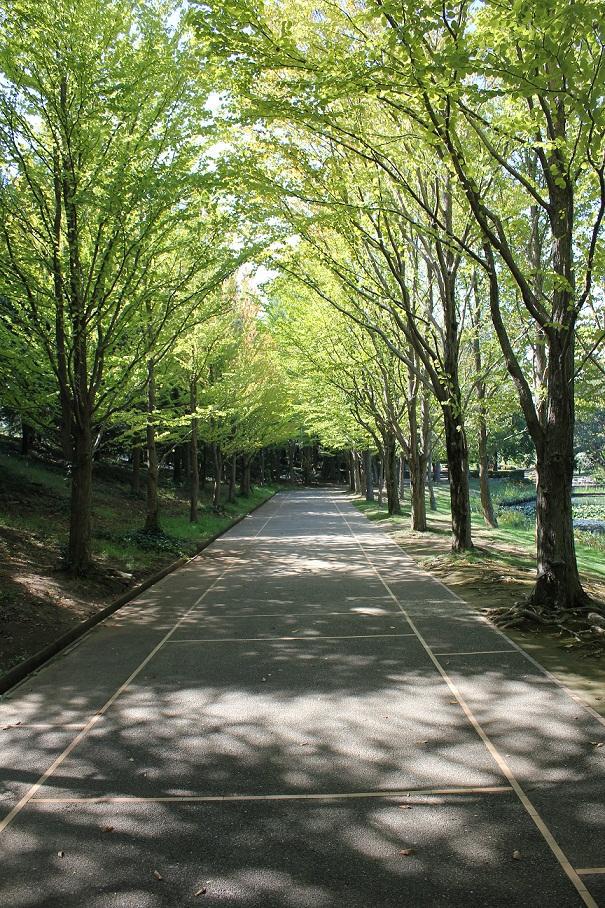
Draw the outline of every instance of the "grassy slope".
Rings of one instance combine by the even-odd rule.
[[[402,517],[388,518],[385,507],[359,500],[355,502],[369,519],[378,521],[415,560],[442,580],[462,598],[479,610],[514,602],[532,589],[535,570],[535,538],[533,529],[522,515],[504,515],[497,530],[487,528],[479,512],[478,497],[473,496],[473,533],[475,551],[459,556],[450,553],[449,490],[441,485],[436,491],[438,511],[428,513],[429,533],[414,533],[409,528],[409,502],[404,502]],[[603,657],[586,656],[556,634],[509,632],[509,635],[566,684],[577,692],[594,708],[605,715],[605,669]],[[585,588],[596,598],[605,602],[605,544],[583,535],[587,542],[577,542],[578,561]],[[516,485],[495,483],[495,496],[497,500],[521,496]]]
[[[144,521],[144,495],[132,496],[124,471],[124,481],[94,480],[93,550],[97,568],[90,578],[70,579],[60,569],[61,554],[67,539],[68,525],[69,487],[61,469],[9,453],[0,453],[0,673],[40,649],[145,578],[185,554],[192,554],[203,541],[226,528],[233,519],[247,512],[270,496],[274,490],[270,485],[254,489],[249,498],[239,498],[220,515],[210,510],[207,496],[201,495],[200,521],[196,524],[189,523],[187,490],[175,488],[168,479],[161,488],[161,522],[165,535],[153,544],[137,533]]]

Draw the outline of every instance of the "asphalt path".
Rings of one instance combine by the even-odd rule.
[[[566,691],[506,637],[476,616],[450,589],[420,569],[337,490],[282,492],[186,565],[124,607],[4,698],[0,704],[0,903],[11,908],[66,906],[149,908],[196,905],[293,908],[436,906],[605,906],[605,744],[604,721]]]

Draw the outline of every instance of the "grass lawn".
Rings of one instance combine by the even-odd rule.
[[[453,555],[450,550],[451,538],[448,488],[444,484],[436,488],[437,512],[428,511],[429,530],[425,533],[412,532],[409,527],[410,520],[409,499],[403,502],[403,514],[399,517],[388,517],[386,507],[356,499],[354,504],[371,520],[379,522],[417,562],[444,582],[458,595],[478,610],[511,604],[532,590],[535,572],[535,536],[533,524],[522,513],[504,512],[499,515],[500,526],[496,530],[486,527],[480,512],[477,483],[472,481],[472,516],[474,551],[461,555]],[[605,660],[602,653],[586,654],[569,640],[554,633],[509,631],[508,635],[536,658],[541,664],[582,697],[595,709],[605,715]],[[585,588],[596,600],[605,601],[605,538],[582,533],[577,535],[577,553],[580,570]],[[494,486],[495,503],[524,496],[519,483],[495,481]]]
[[[68,533],[69,485],[61,468],[40,461],[21,457],[6,446],[0,455],[0,673],[36,652],[147,577],[184,555],[193,554],[204,541],[229,526],[231,522],[271,496],[276,489],[271,486],[254,487],[250,496],[225,505],[224,513],[218,514],[210,508],[209,491],[200,495],[200,518],[197,524],[190,524],[188,494],[186,487],[175,487],[168,476],[160,484],[160,521],[163,532],[158,538],[151,538],[140,532],[144,523],[145,503],[144,491],[135,497],[130,490],[127,470],[112,470],[112,479],[96,478],[94,482],[93,526],[93,550],[95,569],[89,578],[70,578],[59,568]]]

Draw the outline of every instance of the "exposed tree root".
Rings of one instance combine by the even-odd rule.
[[[582,603],[573,608],[555,608],[542,605],[530,598],[516,602],[513,606],[500,607],[487,610],[485,616],[501,629],[522,629],[537,632],[541,630],[565,638],[566,645],[582,647],[595,652],[605,646],[605,607],[593,601],[588,604]]]

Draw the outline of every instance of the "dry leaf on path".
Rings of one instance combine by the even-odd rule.
[[[163,876],[160,874],[158,870],[154,870],[153,872],[153,876],[159,881],[163,880]]]
[[[65,856],[65,852],[62,850],[57,852],[58,857],[62,858]]]
[[[403,856],[410,856],[415,854],[415,850],[412,848],[407,848],[399,851],[399,854]]]
[[[207,892],[207,887],[202,887],[195,892],[195,897],[206,894]]]
[[[521,854],[518,850],[514,850],[512,853],[512,855],[513,859],[518,860],[522,859],[521,858]]]

